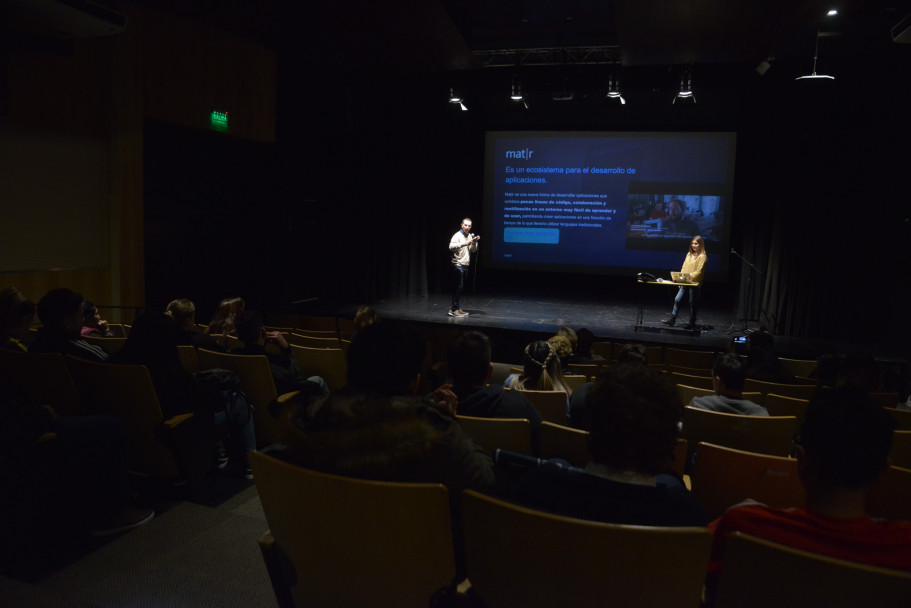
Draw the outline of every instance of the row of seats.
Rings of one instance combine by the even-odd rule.
[[[109,414],[124,420],[131,439],[131,469],[142,474],[167,478],[194,476],[200,471],[186,468],[198,463],[206,463],[211,454],[200,460],[191,445],[191,437],[200,432],[193,414],[185,414],[165,420],[147,369],[142,366],[90,362],[54,353],[20,353],[2,350],[0,354],[0,367],[11,389],[33,402],[51,405],[59,415],[77,415],[86,413]],[[239,387],[253,408],[257,443],[263,446],[277,441],[280,435],[278,422],[269,414],[269,407],[278,397],[268,360],[265,356],[231,355],[187,346],[178,348],[183,367],[190,372],[219,368],[234,371],[241,378]],[[345,359],[342,349],[321,349],[290,345],[304,374],[323,376],[332,391],[345,385]]]
[[[665,346],[646,346],[647,361],[651,364],[661,364],[686,368],[711,370],[717,351],[710,351],[691,349],[682,349]],[[778,359],[786,371],[797,377],[808,378],[816,371],[817,360],[810,360],[783,358],[779,357]],[[603,341],[592,343],[592,353],[601,356],[607,360],[615,360],[624,344]]]
[[[594,606],[689,607],[700,605],[712,539],[708,529],[630,526],[593,522],[546,514],[467,490],[460,497],[461,535],[454,540],[447,489],[439,484],[413,484],[359,480],[310,471],[257,452],[250,457],[269,530],[259,542],[279,606],[413,606],[442,605],[456,593],[468,591],[489,608],[510,607]],[[911,589],[911,574],[853,564],[788,548],[737,533],[729,540],[715,607],[868,605],[874,588],[877,607],[906,606]],[[456,545],[463,546],[467,579],[457,576]],[[353,572],[359,584],[351,584]]]
[[[706,506],[712,518],[719,516],[724,509],[746,498],[754,498],[775,506],[797,506],[803,504],[803,490],[797,477],[796,461],[789,456],[797,427],[794,417],[755,417],[720,413],[685,407],[683,438],[678,439],[673,459],[667,469],[681,476],[691,472],[693,490]],[[529,455],[536,454],[542,459],[561,458],[578,467],[584,467],[590,459],[588,432],[545,421],[540,425],[537,445],[532,445],[529,420],[523,419],[479,418],[458,415],[461,426],[476,442],[492,454],[497,449]],[[871,492],[876,503],[869,512],[885,517],[911,519],[911,431],[894,431],[893,447],[890,456],[895,469],[880,482],[889,488],[895,483],[906,485],[904,503],[901,491]],[[766,488],[780,488],[782,495],[794,500],[783,501],[765,492]],[[889,498],[890,494],[896,495],[895,507]],[[685,468],[688,463],[694,463],[690,469]]]

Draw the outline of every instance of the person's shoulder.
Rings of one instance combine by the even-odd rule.
[[[717,408],[717,395],[704,395],[700,396],[695,396],[690,400],[689,406],[710,411],[715,411]]]

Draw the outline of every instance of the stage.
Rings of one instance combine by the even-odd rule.
[[[550,336],[560,327],[587,328],[593,332],[598,340],[626,343],[630,342],[705,350],[724,350],[735,335],[744,335],[743,322],[735,317],[737,312],[713,308],[709,305],[700,306],[697,323],[702,328],[697,335],[679,329],[687,322],[689,315],[688,305],[681,306],[676,329],[667,328],[659,322],[670,314],[673,296],[655,291],[644,293],[642,328],[637,329],[636,322],[639,302],[618,299],[601,301],[547,297],[462,296],[462,309],[471,314],[466,317],[448,317],[450,298],[449,294],[385,300],[370,303],[381,318],[405,320],[442,329],[471,328],[489,333],[495,344],[494,360],[518,360],[521,349],[513,354],[518,344]],[[776,336],[776,346],[781,356],[793,358],[812,359],[836,345]],[[748,329],[757,330],[760,324],[753,322],[748,324]]]

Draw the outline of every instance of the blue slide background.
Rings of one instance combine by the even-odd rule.
[[[690,238],[655,243],[655,249],[627,249],[628,197],[631,183],[666,184],[704,184],[723,195],[724,229],[714,242],[707,242],[709,271],[719,271],[722,252],[729,247],[728,233],[733,175],[734,133],[674,133],[598,134],[489,132],[487,144],[487,153],[485,233],[488,241],[488,261],[495,267],[539,265],[639,269],[677,269],[682,262]],[[542,194],[544,200],[561,199],[557,194],[597,194],[599,199],[583,198],[577,207],[590,207],[591,200],[607,203],[603,210],[613,210],[609,220],[597,220],[602,228],[562,227],[521,227],[508,229],[504,217],[507,200],[527,200],[520,196],[507,197],[507,193],[520,194]],[[569,174],[516,172],[540,167],[622,169],[624,173],[596,174],[591,172]],[[547,184],[504,183],[512,178],[546,178]],[[533,151],[530,159],[507,158],[507,151]],[[521,239],[540,242],[507,242],[507,237],[516,240],[517,232]],[[544,223],[558,221],[540,219]]]

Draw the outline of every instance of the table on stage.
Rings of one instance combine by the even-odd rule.
[[[648,326],[644,325],[645,301],[644,289],[641,291],[639,300],[635,330],[656,331],[671,331],[675,332],[693,334],[698,332],[698,330],[687,330],[670,326]],[[681,287],[699,287],[699,283],[687,282],[677,282],[665,280],[657,280],[653,281],[639,281],[639,284],[643,286],[653,285],[678,288]]]

